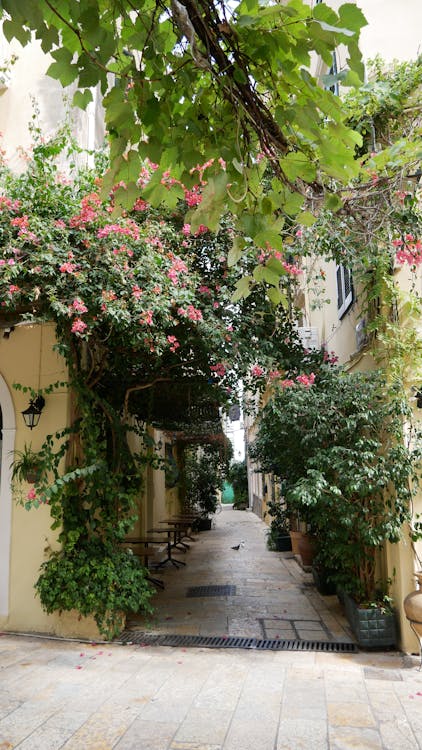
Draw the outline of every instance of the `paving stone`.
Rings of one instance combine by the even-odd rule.
[[[345,727],[331,727],[329,731],[329,743],[330,750],[383,750],[383,745],[379,733],[373,729],[364,729]]]
[[[400,750],[419,750],[421,747],[411,728],[404,718],[398,718],[393,721],[383,721],[380,726],[380,732],[384,750],[396,750],[400,747]],[[419,733],[419,739],[421,739],[421,735]]]
[[[157,721],[146,721],[141,718],[137,718],[131,725],[120,741],[115,746],[116,750],[164,750],[173,738],[179,726],[177,722]]]
[[[370,708],[366,703],[350,702],[343,703],[339,702],[327,702],[328,719],[330,726],[370,727],[375,726],[374,718]]]
[[[297,631],[299,639],[312,641],[314,640],[326,642],[330,640],[329,636],[326,633],[322,628],[318,630],[306,630],[297,628]]]
[[[276,750],[326,750],[328,746],[327,726],[325,721],[287,720],[280,721]]]
[[[189,710],[179,728],[175,737],[175,741],[184,742],[201,742],[205,744],[222,744],[232,717],[232,712],[221,709],[217,711],[208,708],[200,707],[194,707]]]
[[[359,679],[357,680],[352,678],[348,679],[346,675],[341,684],[336,682],[327,684],[326,690],[327,700],[336,704],[341,703],[357,702],[368,703],[368,696],[365,683]]]

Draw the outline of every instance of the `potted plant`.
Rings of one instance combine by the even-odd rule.
[[[287,509],[284,503],[273,501],[268,502],[268,512],[272,519],[267,537],[267,545],[270,550],[277,551],[291,551],[291,541],[289,531],[289,518]]]
[[[363,648],[372,649],[395,647],[397,638],[396,627],[396,619],[392,599],[381,590],[376,590],[373,595],[371,601],[358,601],[346,591],[342,593],[345,613],[359,646]]]
[[[20,483],[26,482],[32,484],[38,481],[41,475],[43,460],[41,453],[32,451],[31,445],[27,446],[26,443],[23,451],[15,450],[14,453],[14,458],[11,464],[12,472],[12,481],[16,481]]]
[[[229,469],[228,479],[233,488],[234,495],[233,510],[245,510],[248,506],[249,502],[248,497],[248,482],[246,462],[244,461],[233,462]]]
[[[224,474],[219,452],[212,446],[202,446],[193,450],[186,451],[185,462],[186,504],[199,513],[199,517],[194,525],[195,529],[200,531],[212,529],[212,517],[216,510],[218,501],[218,493],[222,489]]]

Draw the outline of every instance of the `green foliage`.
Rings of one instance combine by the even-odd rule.
[[[185,499],[187,506],[198,511],[202,517],[207,517],[215,512],[218,500],[218,493],[222,491],[227,468],[226,457],[221,456],[221,449],[211,445],[205,445],[200,447],[187,450],[185,454],[185,472],[186,494]]]
[[[417,472],[420,453],[418,446],[411,449],[403,443],[403,405],[399,400],[391,401],[386,398],[385,383],[380,373],[347,373],[327,367],[322,369],[311,388],[295,385],[278,390],[263,411],[260,420],[257,438],[252,448],[252,455],[266,471],[272,470],[284,479],[284,492],[289,512],[296,510],[316,535],[318,547],[318,562],[333,573],[332,577],[359,598],[370,599],[374,592],[375,552],[388,541],[395,543],[400,539],[402,524],[409,518],[412,495],[410,479],[415,491],[417,484]]]
[[[233,487],[234,497],[233,508],[240,507],[248,507],[248,481],[246,461],[238,461],[231,464],[227,476],[228,481]]]
[[[22,483],[30,481],[31,482],[35,481],[33,477],[39,478],[42,470],[42,455],[38,452],[33,451],[30,444],[28,447],[25,443],[23,451],[14,450],[13,455],[14,457],[11,465],[12,471],[12,482]]]
[[[53,553],[41,567],[41,574],[35,586],[43,607],[47,613],[76,610],[83,616],[93,616],[101,634],[108,639],[115,637],[121,631],[122,623],[121,614],[127,612],[151,611],[150,599],[152,592],[138,559],[130,550],[119,550],[97,539],[80,545],[76,548]]]
[[[277,549],[277,541],[278,537],[288,535],[290,530],[290,523],[289,512],[286,504],[282,501],[270,501],[267,506],[269,515],[272,516],[267,538],[267,545],[270,550],[274,550]]]
[[[329,91],[322,88],[308,72],[313,52],[330,68],[333,52],[340,43],[347,47],[349,70],[341,73],[343,85],[358,85],[364,74],[358,44],[360,31],[367,21],[353,3],[344,3],[336,12],[323,2],[314,7],[300,0],[266,5],[257,0],[246,0],[235,5],[197,0],[160,4],[153,0],[143,0],[134,7],[132,2],[112,2],[105,5],[91,0],[39,4],[2,2],[5,38],[16,38],[23,44],[29,43],[33,31],[44,51],[53,54],[49,74],[65,85],[76,84],[74,104],[85,108],[90,100],[90,88],[98,83],[104,98],[106,124],[112,149],[111,167],[105,184],[106,192],[123,179],[125,183],[117,199],[127,208],[139,193],[137,182],[146,156],[159,165],[158,173],[145,188],[143,197],[156,207],[164,201],[174,208],[174,193],[161,184],[161,176],[170,170],[174,178],[190,188],[193,182],[192,168],[220,157],[226,164],[224,175],[214,164],[202,201],[189,220],[195,229],[202,223],[215,230],[227,209],[238,218],[239,229],[251,217],[257,218],[249,236],[260,248],[273,239],[262,232],[263,221],[277,239],[284,225],[288,235],[291,218],[302,210],[304,192],[320,197],[321,188],[329,190],[332,177],[346,180],[357,173],[354,148],[360,136],[347,127],[341,102]],[[267,163],[277,180],[272,192],[265,191],[261,176]]]

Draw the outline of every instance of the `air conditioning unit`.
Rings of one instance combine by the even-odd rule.
[[[304,349],[310,350],[312,349],[317,350],[320,348],[319,339],[319,331],[317,327],[298,327],[297,332],[301,343]]]
[[[359,352],[368,342],[368,337],[366,327],[366,320],[363,318],[359,320],[355,328],[356,342],[356,348]]]

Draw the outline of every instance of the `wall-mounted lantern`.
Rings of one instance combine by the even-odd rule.
[[[24,419],[26,425],[31,430],[38,425],[42,410],[45,405],[45,400],[42,396],[38,396],[34,399],[30,399],[28,408],[21,412]]]

